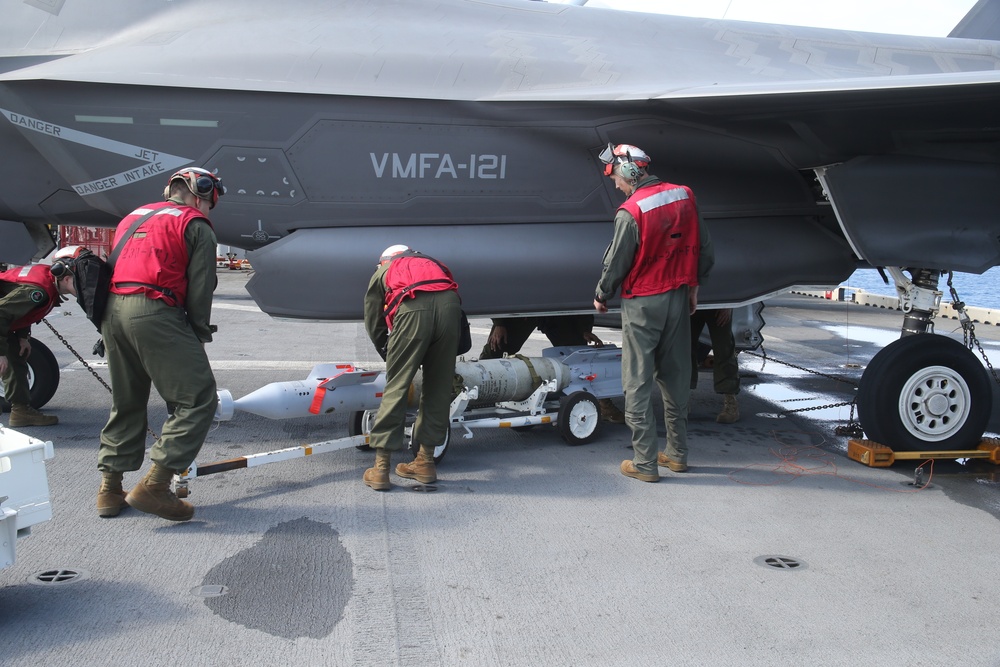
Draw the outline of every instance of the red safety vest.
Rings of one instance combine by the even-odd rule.
[[[385,300],[385,317],[387,326],[391,331],[394,315],[405,298],[414,298],[418,292],[431,292],[452,290],[457,292],[458,286],[447,267],[436,260],[418,253],[402,253],[390,259],[390,265],[384,277],[386,289]]]
[[[659,183],[638,189],[621,207],[632,215],[639,228],[639,244],[632,268],[623,281],[621,298],[660,294],[685,285],[696,286],[700,248],[698,217],[694,196],[689,187],[667,183]]]
[[[171,306],[186,305],[187,284],[188,250],[184,235],[187,225],[196,218],[207,220],[199,210],[190,206],[168,204],[144,222],[126,242],[114,266],[110,292],[117,294],[143,294],[152,299],[162,299]],[[121,237],[136,219],[163,205],[151,204],[137,209],[123,219],[117,227],[113,247],[117,246]]]
[[[55,280],[48,265],[37,264],[0,272],[0,281],[12,283],[27,284],[35,286],[43,290],[48,296],[48,301],[44,306],[34,309],[19,319],[11,323],[9,331],[15,331],[27,328],[31,325],[41,321],[55,306],[61,302]]]

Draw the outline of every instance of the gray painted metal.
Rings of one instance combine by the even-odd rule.
[[[838,283],[862,260],[901,266],[925,265],[979,272],[998,263],[995,239],[999,234],[996,110],[1000,101],[1000,43],[909,37],[641,14],[525,1],[298,2],[276,17],[271,2],[112,0],[98,14],[78,0],[14,4],[0,27],[0,217],[40,230],[52,224],[113,225],[133,207],[158,197],[167,173],[191,163],[217,170],[230,190],[212,216],[221,244],[248,249],[256,274],[248,289],[264,310],[278,317],[355,320],[361,317],[361,296],[382,248],[403,242],[447,262],[456,273],[469,314],[588,311],[614,214],[622,198],[598,169],[596,155],[608,141],[638,144],[653,157],[652,172],[693,187],[718,249],[717,268],[700,294],[706,304],[746,303],[794,284]],[[924,204],[935,183],[957,185],[965,234],[954,235],[955,207]],[[816,181],[815,169],[823,167],[837,211]],[[900,167],[921,163],[919,180]]]
[[[1000,40],[1000,3],[996,0],[980,0],[976,4],[951,32],[948,37],[959,37],[964,38]]]

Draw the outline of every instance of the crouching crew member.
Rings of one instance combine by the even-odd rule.
[[[384,251],[369,285],[364,301],[365,326],[369,336],[386,363],[386,381],[380,408],[370,433],[369,443],[376,451],[375,466],[365,471],[363,482],[374,490],[390,490],[389,469],[391,452],[404,448],[404,430],[409,390],[417,370],[422,368],[423,385],[412,438],[420,447],[413,463],[399,463],[396,468],[396,475],[426,483],[437,481],[433,449],[444,442],[450,425],[449,415],[459,337],[461,307],[457,284],[447,266],[404,245],[393,245]]]
[[[203,345],[211,341],[214,328],[210,324],[212,298],[216,283],[216,237],[207,215],[225,191],[219,178],[204,169],[188,168],[172,174],[164,191],[165,202],[149,204],[133,211],[119,223],[114,240],[115,247],[139,219],[146,217],[126,241],[112,272],[112,284],[101,328],[106,348],[113,392],[111,415],[101,434],[98,466],[103,478],[96,501],[99,516],[112,517],[128,506],[174,521],[187,521],[194,515],[193,505],[176,497],[170,488],[174,474],[185,471],[195,459],[212,424],[217,404],[216,383]],[[140,469],[144,459],[148,401],[152,384],[167,404],[169,415],[149,453],[152,465],[145,477],[126,494],[122,487],[123,473]]]
[[[27,360],[31,352],[30,326],[41,321],[61,302],[62,295],[76,295],[73,268],[75,258],[86,250],[80,246],[69,246],[59,250],[54,256],[52,265],[37,264],[0,272],[0,375],[4,388],[4,397],[11,407],[9,426],[13,428],[29,426],[46,426],[58,423],[57,416],[44,414],[30,406]]]

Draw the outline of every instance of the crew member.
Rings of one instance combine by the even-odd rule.
[[[707,326],[712,344],[713,354],[711,358],[715,393],[723,395],[723,407],[716,419],[716,423],[729,424],[739,421],[740,413],[736,396],[740,391],[740,382],[736,348],[732,328],[732,309],[699,309],[691,315],[692,364],[691,390],[697,388],[699,363],[699,348],[698,341],[703,329]]]
[[[98,466],[103,478],[96,502],[99,516],[114,517],[127,506],[174,521],[187,521],[194,515],[193,505],[176,497],[170,488],[174,475],[187,470],[196,457],[213,422],[217,402],[216,383],[203,345],[211,340],[215,328],[210,323],[212,298],[216,283],[216,238],[208,216],[225,190],[219,177],[201,168],[185,168],[171,175],[163,194],[165,201],[138,208],[119,222],[114,241],[115,246],[141,218],[146,218],[127,239],[113,270],[112,283],[101,329],[106,348],[113,392],[111,415],[101,434]],[[144,460],[148,402],[152,385],[168,406],[169,415],[148,454],[152,464],[145,477],[126,495],[122,487],[123,473],[140,469]]]
[[[369,436],[369,443],[376,451],[375,466],[364,471],[363,482],[374,490],[390,490],[389,469],[391,452],[404,448],[404,430],[408,398],[411,383],[418,369],[422,369],[422,389],[412,438],[420,447],[413,463],[401,463],[396,466],[396,475],[423,483],[437,481],[433,450],[444,442],[450,426],[449,414],[458,346],[461,306],[457,285],[449,269],[443,264],[404,245],[392,245],[383,252],[364,299],[365,326],[369,336],[386,363],[386,381],[380,406]]]
[[[44,414],[31,406],[28,381],[29,369],[27,360],[31,352],[30,327],[47,316],[52,309],[62,301],[62,295],[77,295],[74,277],[74,261],[81,253],[89,251],[80,246],[69,246],[56,251],[51,265],[37,264],[0,272],[0,375],[4,388],[4,397],[10,406],[9,426],[13,428],[31,426],[46,426],[58,423],[58,416]]]
[[[665,182],[646,171],[651,158],[635,145],[609,145],[600,155],[606,174],[628,198],[616,213],[614,237],[603,258],[603,272],[595,290],[594,308],[599,312],[607,312],[606,302],[621,288],[623,349],[622,370],[626,422],[632,430],[633,459],[621,462],[621,474],[648,482],[659,481],[658,464],[679,473],[687,470],[687,417],[691,370],[690,315],[696,309],[699,282],[706,277],[714,261],[714,252],[690,188]],[[655,418],[652,403],[652,386],[654,379],[662,395],[667,436],[666,451],[658,453]]]

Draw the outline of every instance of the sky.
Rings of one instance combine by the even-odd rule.
[[[588,0],[587,6],[606,7],[647,12],[796,25],[938,37],[946,36],[976,3],[976,0]],[[548,0],[552,2],[580,3],[573,0]]]

